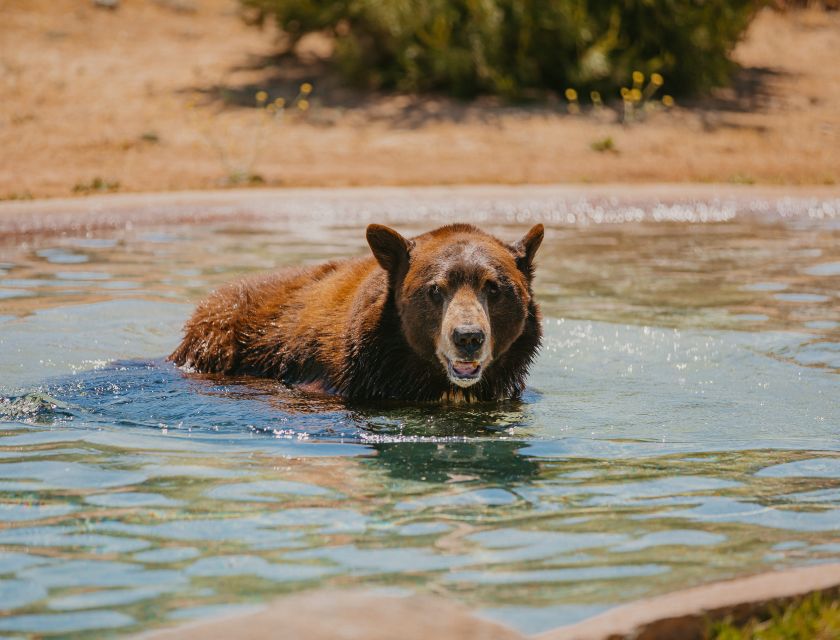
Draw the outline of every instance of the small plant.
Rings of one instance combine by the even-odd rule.
[[[660,73],[652,73],[646,85],[644,73],[637,70],[632,73],[632,88],[622,87],[619,93],[622,100],[622,108],[619,114],[619,120],[625,124],[643,119],[647,114],[663,107],[667,109],[672,108],[676,103],[671,95],[664,95],[660,101],[654,98],[666,81]],[[567,88],[564,93],[567,103],[567,109],[570,114],[581,114],[581,106],[578,100],[578,91],[573,88]],[[594,113],[599,114],[605,112],[605,105],[600,92],[592,90],[589,94]],[[597,140],[590,145],[593,150],[600,151],[616,151],[612,139],[608,137],[601,140]]]
[[[249,132],[232,131],[221,124],[217,115],[201,120],[196,112],[196,104],[194,100],[187,105],[199,130],[207,143],[215,152],[225,171],[224,186],[251,186],[264,184],[266,179],[254,170],[267,139],[265,129],[268,125],[282,122],[288,109],[293,109],[300,113],[305,113],[311,108],[309,97],[313,90],[313,84],[306,82],[300,85],[297,96],[289,103],[281,97],[272,100],[266,90],[260,90],[255,93],[254,98],[257,112]]]
[[[154,0],[155,4],[165,9],[168,9],[174,12],[184,14],[195,14],[198,9],[197,3],[190,0]]]
[[[120,7],[120,0],[93,0],[93,5],[98,8],[115,11]]]
[[[613,139],[610,135],[601,139],[592,142],[590,146],[593,151],[600,152],[608,152],[619,153],[616,147]]]
[[[569,114],[576,115],[580,113],[580,106],[578,100],[578,95],[576,90],[572,88],[567,88],[564,93],[566,99],[568,103],[567,107]]]
[[[103,193],[118,191],[120,187],[120,182],[116,180],[110,180],[97,176],[87,182],[79,182],[74,185],[73,189],[73,193],[80,194]]]
[[[664,84],[664,77],[658,73],[652,73],[646,87],[644,74],[637,70],[632,73],[632,88],[622,87],[620,93],[623,102],[622,121],[627,123],[642,119],[650,112],[654,110],[660,105],[670,108],[674,106],[674,100],[672,96],[668,95],[663,96],[661,102],[653,100],[654,96]]]
[[[257,186],[265,184],[265,180],[262,175],[254,173],[242,173],[236,172],[228,175],[223,183],[228,186]]]
[[[12,192],[0,197],[0,200],[9,201],[22,201],[35,199],[34,198],[33,194],[28,190],[20,192]]]
[[[783,608],[774,608],[766,619],[754,618],[742,625],[735,625],[729,620],[710,625],[705,637],[709,640],[833,640],[840,637],[840,600],[817,593]]]

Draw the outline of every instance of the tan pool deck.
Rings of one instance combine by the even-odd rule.
[[[138,637],[144,640],[224,640],[235,638],[242,640],[522,640],[526,637],[507,627],[476,617],[465,607],[442,598],[422,595],[399,597],[367,592],[320,590],[282,598],[243,613],[189,623],[169,629],[147,632]],[[837,596],[840,592],[840,562],[774,572],[709,584],[623,605],[579,623],[530,636],[534,640],[701,640],[709,621],[729,618],[737,623],[808,594],[819,592]]]

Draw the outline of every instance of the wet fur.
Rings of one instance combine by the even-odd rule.
[[[185,339],[170,357],[175,364],[203,372],[271,377],[293,385],[312,385],[354,401],[486,401],[519,397],[524,388],[528,369],[541,343],[541,316],[531,288],[533,273],[533,252],[522,246],[508,245],[470,225],[456,224],[441,228],[405,242],[413,264],[426,255],[427,270],[440,262],[435,257],[449,255],[453,243],[474,253],[477,258],[499,264],[500,277],[509,285],[510,309],[499,308],[490,317],[494,333],[511,336],[504,351],[496,355],[479,382],[463,390],[452,384],[441,366],[427,350],[425,332],[431,331],[430,312],[417,306],[424,304],[419,290],[427,273],[389,258],[388,247],[379,250],[369,228],[368,237],[376,256],[331,262],[311,268],[293,269],[248,279],[221,288],[199,304],[185,328]]]

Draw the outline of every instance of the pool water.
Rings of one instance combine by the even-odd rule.
[[[0,632],[13,638],[32,634],[88,637],[131,632],[246,606],[286,593],[322,587],[379,589],[394,593],[433,593],[462,601],[479,614],[529,633],[576,621],[628,600],[759,570],[837,560],[840,550],[840,219],[764,207],[701,222],[603,216],[595,221],[552,219],[538,261],[536,289],[544,311],[546,340],[521,401],[482,406],[348,409],[339,400],[305,395],[272,382],[187,375],[165,362],[195,302],[216,286],[244,273],[365,252],[363,221],[321,215],[309,224],[269,218],[92,232],[83,237],[45,236],[0,239]],[[511,216],[481,216],[483,227],[513,241],[539,216],[522,203],[523,224],[507,224]],[[395,213],[385,220],[406,233],[422,232],[438,221]],[[474,215],[465,200],[458,219]]]

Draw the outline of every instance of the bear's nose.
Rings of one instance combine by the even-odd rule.
[[[483,330],[475,326],[462,326],[454,328],[453,335],[453,341],[455,345],[469,357],[472,357],[481,347],[485,340],[485,335]]]

